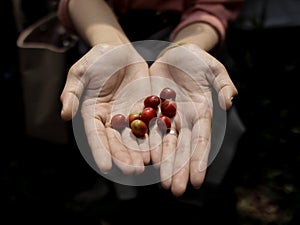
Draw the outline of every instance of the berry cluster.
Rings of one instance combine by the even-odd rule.
[[[171,120],[176,114],[177,109],[177,105],[175,101],[176,93],[173,89],[167,87],[162,89],[159,96],[155,95],[150,95],[144,99],[144,107],[142,112],[134,112],[130,113],[127,117],[122,114],[117,114],[112,117],[111,122],[111,127],[119,131],[123,129],[128,125],[131,129],[132,133],[137,137],[144,137],[149,131],[149,127],[155,122],[160,130],[165,133],[169,131],[171,127]]]

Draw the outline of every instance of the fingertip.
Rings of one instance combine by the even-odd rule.
[[[135,168],[135,174],[138,174],[136,175],[142,174],[145,170],[145,166],[143,165],[136,165]]]
[[[237,95],[237,91],[230,88],[231,89],[227,90],[226,89],[220,92],[218,96],[218,99],[220,107],[224,110],[227,110],[231,108],[234,100]]]
[[[232,100],[233,102],[233,97],[231,96],[226,99],[225,110],[227,110],[231,108],[233,104]]]
[[[230,95],[229,95],[226,106],[226,110],[230,109],[232,106],[238,94],[237,92],[234,92]]]
[[[67,101],[63,101],[61,112],[61,117],[64,121],[68,121],[72,119],[73,117],[72,109],[71,108]]]
[[[68,121],[72,119],[72,115],[71,114],[66,112],[66,110],[62,109],[61,112],[61,117],[64,121]]]
[[[64,121],[68,121],[72,119],[75,115],[77,111],[78,107],[78,101],[74,95],[70,94],[65,94],[61,99],[62,104],[61,117]]]
[[[173,186],[171,187],[171,191],[175,197],[179,197],[183,195],[184,194],[186,190],[186,186],[183,185],[179,187],[175,187]]]
[[[147,165],[149,165],[151,160],[150,153],[148,152],[143,152],[142,155],[144,164]]]
[[[105,175],[109,174],[110,170],[111,170],[111,166],[107,166],[107,167],[100,168],[100,172]]]
[[[169,190],[171,187],[171,179],[169,179],[161,181],[161,187],[166,190]]]
[[[96,163],[101,174],[102,173],[104,175],[110,174],[109,173],[112,169],[112,161],[108,159],[104,160],[103,159],[100,163],[96,158]]]
[[[191,185],[192,185],[194,189],[200,189],[202,186],[204,182],[205,176],[205,172],[197,172],[192,174],[190,179]]]

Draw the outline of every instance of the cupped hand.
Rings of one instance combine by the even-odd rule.
[[[200,187],[204,180],[209,160],[208,161],[211,148],[213,109],[212,87],[216,91],[220,107],[226,112],[232,105],[231,100],[237,94],[237,90],[234,85],[224,66],[215,58],[206,52],[194,45],[188,44],[171,48],[155,61],[150,68],[151,81],[152,91],[157,92],[164,87],[170,87],[176,90],[177,94],[176,100],[177,106],[177,113],[172,122],[172,128],[178,132],[178,136],[170,134],[165,134],[159,135],[156,128],[150,132],[150,137],[151,159],[153,163],[159,165],[160,169],[161,183],[163,187],[172,191],[174,195],[179,196],[184,193],[189,182],[196,188]],[[161,141],[157,140],[161,137]]]
[[[140,99],[150,94],[149,70],[148,66],[144,60],[134,49],[129,43],[121,46],[98,45],[94,47],[72,66],[69,71],[63,91],[61,95],[62,109],[61,115],[64,120],[71,120],[80,108],[81,115],[83,120],[87,140],[96,163],[99,168],[102,172],[108,172],[112,167],[113,162],[126,174],[140,173],[144,171],[144,166],[149,163],[150,157],[147,134],[144,139],[138,139],[131,133],[129,128],[127,127],[121,131],[114,130],[111,126],[111,119],[114,114],[123,113],[126,117],[130,112],[141,111],[143,105]]]

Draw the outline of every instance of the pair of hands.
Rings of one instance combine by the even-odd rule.
[[[238,93],[223,65],[211,55],[194,45],[188,44],[171,48],[160,57],[149,67],[146,61],[130,43],[120,46],[96,45],[70,68],[64,89],[61,96],[63,106],[61,115],[64,120],[71,120],[80,108],[87,140],[98,168],[105,173],[109,173],[114,163],[124,174],[142,174],[149,165],[159,168],[161,185],[166,189],[170,189],[175,196],[179,196],[184,193],[189,182],[196,188],[200,187],[204,180],[211,146],[211,139],[213,112],[212,86],[218,95],[218,101],[224,112],[231,107],[231,99]],[[135,137],[127,127],[121,133],[110,127],[111,117],[118,112],[127,115],[131,112],[140,112],[143,108],[143,99],[147,96],[154,94],[158,95],[164,87],[170,87],[176,90],[177,113],[172,123],[172,129],[177,130],[178,136],[167,134],[161,134],[156,126],[151,127],[149,134],[143,139]]]

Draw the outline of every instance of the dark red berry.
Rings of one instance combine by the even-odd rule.
[[[141,113],[140,113],[133,112],[129,114],[128,117],[128,123],[130,127],[131,122],[135,120],[136,119],[141,119]]]
[[[175,100],[176,96],[176,92],[172,89],[167,87],[163,89],[162,90],[160,93],[160,97],[162,101],[166,99],[170,99]]]
[[[148,128],[145,122],[139,119],[135,119],[137,120],[132,121],[130,125],[131,130],[133,134],[137,137],[144,137],[147,132],[148,132]]]
[[[156,110],[154,108],[150,107],[145,107],[147,108],[144,108],[141,114],[141,118],[147,125],[148,126],[151,120],[157,116]]]
[[[170,130],[171,126],[171,120],[168,116],[164,116],[162,115],[158,117],[157,121],[157,125],[160,130],[165,133],[169,130]]]
[[[161,111],[162,115],[163,115],[167,116],[171,118],[175,116],[176,114],[177,109],[177,105],[175,101],[171,99],[166,99],[162,102],[161,107]]]
[[[151,95],[151,96],[146,97],[144,101],[144,105],[146,109],[146,107],[151,107],[155,109],[157,109],[159,105],[161,100],[159,99],[161,98],[155,95]]]
[[[111,120],[111,127],[117,130],[120,130],[125,128],[127,124],[127,122],[126,117],[122,114],[117,114],[113,116]]]

